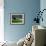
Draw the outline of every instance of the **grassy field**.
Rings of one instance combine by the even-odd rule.
[[[21,23],[23,21],[21,19],[17,18],[16,19],[12,19],[12,23]]]

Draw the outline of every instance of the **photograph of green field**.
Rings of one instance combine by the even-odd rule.
[[[24,24],[24,14],[11,14],[11,24]]]
[[[15,18],[17,19],[12,19],[12,23],[21,23],[23,21],[19,18]]]

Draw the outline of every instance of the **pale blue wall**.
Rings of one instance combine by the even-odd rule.
[[[25,36],[25,34],[27,34],[30,30],[31,32],[32,24],[34,17],[36,17],[35,11],[36,12],[39,8],[40,10],[40,1],[38,0],[4,0],[4,34],[5,38],[4,36],[5,40],[12,41],[16,41]],[[14,12],[18,12],[16,11],[21,12],[22,11],[25,15],[25,24],[23,25],[11,25],[10,22],[10,14],[8,13]]]
[[[45,26],[46,28],[46,10],[43,12],[42,18],[43,16],[43,21],[44,22],[40,21],[40,25]],[[43,11],[41,10],[46,9],[46,4],[46,0],[41,0],[40,3],[40,10]]]

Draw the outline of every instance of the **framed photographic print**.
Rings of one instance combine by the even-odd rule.
[[[10,15],[10,23],[13,24],[24,24],[24,14],[20,14],[12,13]]]

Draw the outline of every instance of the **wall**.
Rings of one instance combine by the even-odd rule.
[[[46,9],[46,0],[40,0],[40,8],[41,10]],[[44,22],[40,21],[40,25],[44,26],[45,28],[46,26],[46,11],[45,11],[42,16],[44,20],[42,21]],[[45,44],[46,42],[46,38],[45,39]],[[45,36],[46,37],[46,33]]]
[[[4,0],[4,36],[5,40],[10,41],[17,41],[21,38],[25,36],[30,30],[31,32],[32,26],[32,22],[34,25],[33,21],[34,17],[38,16],[34,13],[38,11],[39,11],[40,7],[40,0]],[[25,14],[25,24],[23,25],[11,25],[10,22],[10,13],[12,13],[13,12],[21,12]]]
[[[3,0],[0,0],[0,42],[4,41],[4,7],[3,9],[4,5]]]
[[[46,11],[44,11],[42,16],[44,20],[43,19],[43,23],[41,20],[40,25],[41,25],[46,27],[46,19],[45,21],[46,17]],[[40,3],[40,7],[41,11],[44,9],[46,9],[46,0],[41,0]]]

